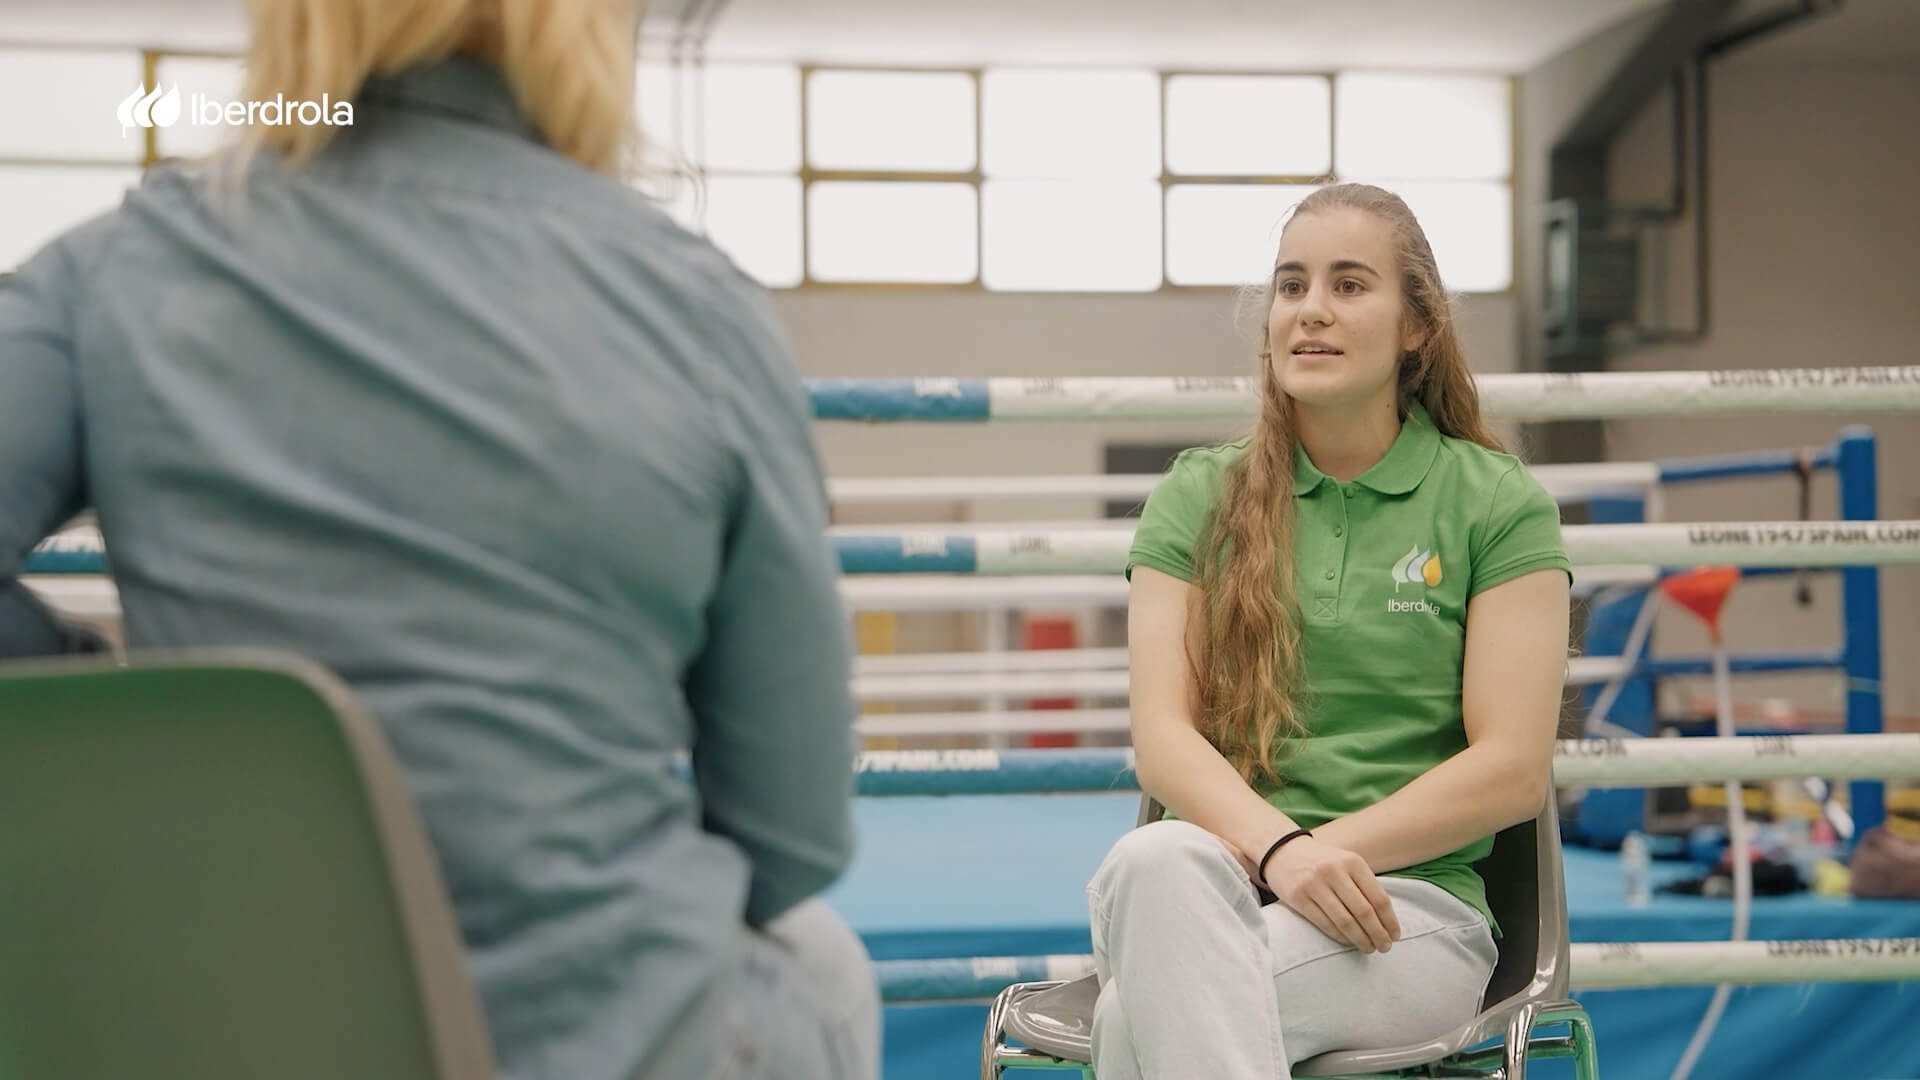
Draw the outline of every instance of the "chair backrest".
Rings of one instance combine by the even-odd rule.
[[[1566,905],[1556,804],[1550,795],[1537,818],[1511,826],[1497,833],[1491,853],[1474,865],[1486,885],[1488,904],[1502,931],[1497,950],[1498,958],[1482,1003],[1486,1009],[1513,998],[1565,998],[1569,983],[1569,952]],[[1159,820],[1165,808],[1150,796],[1143,794],[1135,827]]]
[[[123,669],[95,662],[0,666],[0,1076],[13,1080],[231,1080],[270,1076],[280,1080],[483,1080],[493,1076],[492,1054],[439,874],[399,773],[375,724],[329,674],[290,658],[250,652],[147,658]]]
[[[1511,826],[1496,835],[1492,852],[1475,866],[1486,885],[1488,904],[1502,930],[1497,963],[1482,1004],[1488,1008],[1513,998],[1564,998],[1569,987],[1569,952],[1566,903],[1555,797],[1550,792],[1540,814],[1530,821]]]

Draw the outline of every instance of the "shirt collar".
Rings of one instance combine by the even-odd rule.
[[[454,55],[391,74],[369,77],[358,98],[371,106],[432,113],[506,130],[526,137],[537,138],[536,130],[521,108],[504,76],[492,65],[467,55]]]
[[[1437,456],[1442,437],[1422,404],[1415,400],[1409,405],[1400,430],[1385,456],[1353,481],[1380,494],[1399,495],[1411,492],[1423,481]],[[1304,448],[1296,444],[1295,463],[1295,494],[1304,496],[1317,489],[1320,484],[1331,479],[1312,464]]]

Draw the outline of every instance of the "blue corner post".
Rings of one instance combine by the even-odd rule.
[[[1884,723],[1882,688],[1882,646],[1879,573],[1877,565],[1849,566],[1841,570],[1842,590],[1843,662],[1846,679],[1846,730],[1848,734],[1881,733]],[[1854,426],[1842,430],[1838,444],[1839,516],[1846,520],[1870,521],[1878,519],[1875,439],[1870,428]],[[1853,781],[1850,786],[1850,810],[1855,823],[1855,839],[1885,819],[1885,785],[1879,781]]]

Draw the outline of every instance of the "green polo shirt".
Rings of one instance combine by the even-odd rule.
[[[1423,408],[1414,405],[1386,456],[1360,476],[1344,484],[1322,474],[1301,450],[1296,455],[1295,579],[1307,684],[1303,702],[1309,735],[1279,750],[1282,787],[1261,794],[1289,817],[1308,829],[1371,806],[1467,746],[1462,713],[1462,678],[1467,604],[1472,595],[1525,573],[1550,567],[1571,573],[1561,537],[1558,507],[1516,457],[1440,434]],[[1153,491],[1133,540],[1127,568],[1142,564],[1189,582],[1195,580],[1194,549],[1219,500],[1228,467],[1247,450],[1245,441],[1182,452]],[[1491,835],[1444,856],[1391,873],[1431,881],[1482,912],[1498,933],[1473,864],[1491,851]]]

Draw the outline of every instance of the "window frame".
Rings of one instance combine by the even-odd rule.
[[[792,62],[798,78],[799,169],[793,170],[694,168],[696,182],[708,176],[750,178],[796,177],[800,190],[799,242],[801,273],[797,282],[767,287],[774,292],[802,290],[946,291],[1043,295],[1151,296],[1158,294],[1235,290],[1245,285],[1176,284],[1168,278],[1169,237],[1166,204],[1172,187],[1197,185],[1318,185],[1337,181],[1339,70],[1209,69],[1105,64],[1108,69],[1149,70],[1158,81],[1160,162],[1159,185],[1160,284],[1152,289],[1130,290],[1066,287],[1045,290],[989,288],[984,281],[986,258],[984,76],[990,70],[1072,70],[1072,65],[1019,64],[966,66]],[[975,271],[967,282],[917,282],[886,280],[820,280],[812,274],[812,197],[814,184],[827,182],[960,183],[972,186],[975,193]],[[814,73],[845,72],[966,75],[973,88],[974,168],[956,171],[821,169],[809,165],[811,84]],[[1189,77],[1307,77],[1323,79],[1327,86],[1329,172],[1315,175],[1218,175],[1172,172],[1167,160],[1169,87],[1174,78]],[[1505,80],[1508,88],[1509,163],[1504,183],[1510,192],[1509,256],[1512,272],[1504,289],[1471,291],[1474,296],[1513,297],[1518,291],[1518,272],[1522,265],[1519,190],[1518,86],[1514,76],[1504,73],[1395,68],[1393,75],[1440,77],[1468,75]],[[76,168],[149,168],[159,161],[158,129],[148,128],[132,161],[6,155],[0,162],[9,166]],[[237,53],[189,49],[146,49],[127,52],[138,59],[138,81],[151,85],[164,58],[238,60]],[[56,46],[17,46],[38,51],[69,51]],[[738,62],[759,65],[788,62],[744,59]],[[708,66],[725,66],[727,60],[712,60]]]

